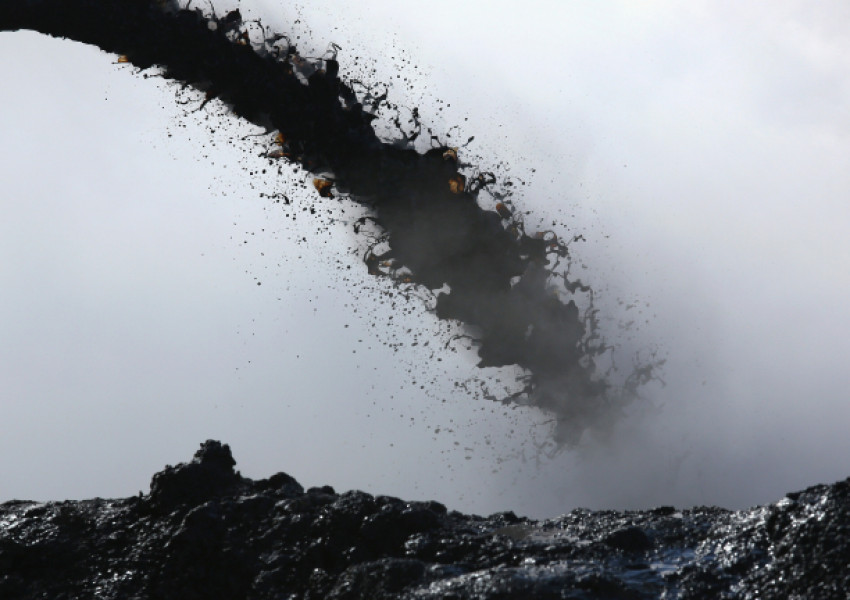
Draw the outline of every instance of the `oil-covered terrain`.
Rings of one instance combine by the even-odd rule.
[[[203,443],[190,462],[167,467],[153,476],[149,493],[125,499],[48,502],[11,501],[0,505],[0,596],[6,600],[57,599],[327,599],[520,599],[769,598],[846,599],[850,581],[850,480],[793,493],[773,504],[737,512],[707,506],[685,510],[664,506],[645,511],[592,511],[579,508],[557,518],[535,522],[508,512],[483,517],[451,511],[437,501],[410,501],[358,491],[338,492],[328,485],[305,490],[294,478],[282,472],[258,481],[240,476],[228,446],[212,440]]]

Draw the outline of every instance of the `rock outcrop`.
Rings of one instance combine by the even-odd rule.
[[[306,490],[284,472],[256,482],[238,474],[228,446],[207,440],[189,463],[167,467],[153,477],[149,494],[126,499],[47,502],[13,501],[0,505],[0,599],[20,599],[297,599],[521,599],[768,598],[847,599],[850,577],[850,480],[790,494],[775,504],[742,511],[704,507],[681,510],[665,506],[646,511],[592,511],[579,509],[554,519],[534,521],[506,512],[483,517],[449,511],[439,502],[413,502],[356,491],[338,493],[328,486]]]

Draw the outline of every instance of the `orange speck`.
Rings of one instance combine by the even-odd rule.
[[[313,179],[313,184],[316,189],[321,197],[332,198],[331,189],[334,183],[331,181],[319,178]]]
[[[513,216],[511,212],[504,203],[500,202],[496,204],[495,209],[496,211],[502,219],[509,219]]]
[[[461,174],[456,174],[449,179],[449,187],[451,192],[455,194],[459,194],[463,192],[465,188],[466,178]]]

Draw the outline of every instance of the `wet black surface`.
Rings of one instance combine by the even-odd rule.
[[[216,599],[336,598],[341,599],[424,598],[487,599],[770,598],[845,599],[850,583],[850,480],[791,494],[774,504],[738,512],[703,506],[683,511],[669,506],[645,511],[593,511],[578,509],[554,519],[534,521],[506,512],[483,517],[451,511],[437,501],[414,502],[357,491],[338,493],[330,486],[305,489],[284,472],[255,482],[236,473],[229,446],[207,440],[189,463],[166,468],[152,478],[150,493],[128,499],[36,503],[17,500],[0,505],[0,597],[7,599]]]
[[[596,332],[597,317],[592,305],[579,307],[575,294],[585,298],[590,288],[570,279],[563,265],[569,260],[568,245],[553,232],[529,232],[508,198],[487,210],[479,202],[479,193],[493,184],[495,175],[467,169],[457,151],[432,138],[430,150],[418,151],[414,143],[422,131],[421,123],[392,142],[380,140],[372,127],[372,110],[386,100],[358,87],[359,95],[344,81],[334,48],[322,58],[304,59],[285,36],[243,23],[238,10],[224,15],[205,15],[199,10],[180,10],[175,2],[152,0],[33,0],[0,5],[0,30],[28,29],[93,44],[142,69],[160,68],[162,76],[206,93],[199,110],[214,97],[226,102],[233,114],[258,125],[276,137],[269,161],[292,160],[314,174],[317,194],[360,203],[370,209],[369,225],[377,227],[376,245],[366,254],[364,268],[374,275],[392,277],[401,285],[416,285],[434,292],[436,317],[461,321],[477,343],[481,367],[515,365],[525,369],[522,391],[502,400],[532,404],[553,414],[556,443],[575,444],[587,428],[605,430],[633,398],[636,387],[653,377],[652,365],[643,365],[614,386],[597,367],[597,359],[610,348]]]

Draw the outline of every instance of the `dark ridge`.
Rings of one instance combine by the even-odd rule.
[[[0,5],[0,30],[30,29],[91,44],[118,55],[142,69],[158,66],[165,77],[205,91],[207,100],[220,97],[240,117],[271,131],[278,130],[279,148],[269,155],[296,161],[318,176],[314,183],[320,195],[344,194],[369,207],[386,252],[370,251],[364,260],[371,274],[387,275],[437,291],[436,316],[466,323],[479,348],[480,366],[518,365],[527,371],[524,390],[504,400],[533,404],[553,414],[558,443],[575,443],[587,427],[606,428],[639,384],[652,377],[652,368],[638,369],[623,386],[612,386],[595,365],[607,348],[595,331],[595,314],[592,309],[580,310],[572,295],[591,290],[554,269],[568,257],[567,245],[550,232],[529,235],[506,203],[486,211],[477,202],[478,193],[495,181],[489,173],[468,178],[461,173],[456,149],[438,145],[421,154],[412,147],[417,133],[394,143],[381,142],[370,124],[374,119],[350,86],[341,80],[334,50],[324,59],[305,60],[286,38],[262,30],[262,40],[248,34],[237,10],[220,17],[178,8],[177,3],[154,0],[25,0]]]
[[[846,558],[850,553],[850,480],[790,494],[777,503],[738,512],[706,507],[678,511],[670,506],[644,511],[591,511],[579,508],[557,518],[537,522],[506,511],[485,517],[452,512],[436,501],[409,501],[357,491],[338,493],[329,485],[305,490],[285,472],[255,482],[236,473],[228,445],[207,440],[189,463],[179,464],[154,475],[149,494],[118,500],[100,499],[43,503],[16,501],[0,504],[0,598],[7,600],[57,599],[150,600],[392,600],[495,600],[544,599],[621,600],[735,598],[845,600],[850,584]]]

